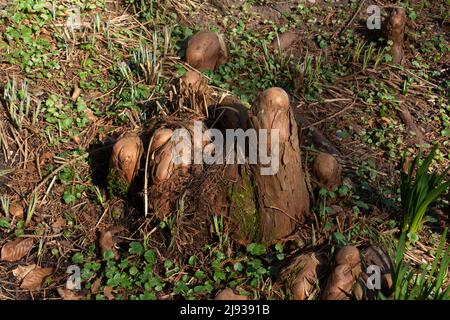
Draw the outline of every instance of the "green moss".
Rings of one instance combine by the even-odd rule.
[[[236,234],[240,239],[250,241],[259,241],[259,227],[254,190],[251,180],[245,169],[241,171],[242,178],[239,183],[234,184],[229,189],[228,195],[231,202],[231,206],[230,213],[231,217],[238,227]]]
[[[128,191],[129,186],[126,180],[120,176],[116,170],[115,169],[111,169],[108,175],[107,182],[107,188],[109,193],[111,197],[122,197],[126,195]]]

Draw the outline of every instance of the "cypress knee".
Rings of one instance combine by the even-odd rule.
[[[272,147],[276,151],[276,146],[271,146],[271,134],[274,134],[273,129],[279,129],[279,164],[278,171],[274,170],[273,174],[263,174],[262,169],[267,169],[267,165],[259,163],[251,166],[255,180],[258,203],[259,221],[262,241],[268,242],[288,236],[294,231],[297,223],[301,223],[309,209],[310,202],[302,168],[297,126],[287,93],[282,88],[271,88],[262,92],[254,101],[251,122],[253,126],[258,132],[258,148],[261,148],[264,141],[261,137],[260,129],[268,129],[267,150],[268,157],[272,154]]]

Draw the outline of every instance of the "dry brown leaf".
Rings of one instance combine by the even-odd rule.
[[[87,117],[90,122],[95,122],[99,119],[94,115],[94,113],[91,109],[87,108],[84,111]]]
[[[55,222],[51,225],[53,230],[56,232],[62,231],[61,230],[62,228],[66,226],[66,220],[62,217],[58,217]]]
[[[230,288],[226,288],[217,294],[215,300],[248,300],[250,299],[246,296],[235,294],[233,290]]]
[[[114,250],[114,246],[113,235],[111,231],[107,230],[104,230],[100,235],[99,242],[102,253],[102,254],[110,250]]]
[[[92,284],[91,289],[91,293],[94,294],[98,293],[101,283],[101,279],[98,279]]]
[[[105,286],[103,292],[105,297],[109,300],[114,300],[115,298],[112,292],[113,290],[113,288],[109,286]]]
[[[1,260],[10,262],[14,262],[19,260],[28,254],[32,247],[34,242],[33,238],[19,238],[8,242],[2,247],[1,252]]]
[[[75,85],[71,98],[74,102],[77,100],[81,93],[81,89],[76,85]]]
[[[25,277],[20,287],[23,289],[31,290],[32,291],[40,289],[41,286],[44,280],[53,273],[54,269],[52,268],[46,268],[36,267],[36,268],[29,272]]]
[[[79,295],[73,291],[65,288],[57,288],[57,291],[63,300],[80,300],[84,297],[80,295]]]
[[[35,269],[36,265],[34,264],[30,265],[22,266],[19,266],[15,269],[12,272],[14,276],[20,280],[21,280],[30,272],[34,269]]]
[[[54,157],[54,154],[51,152],[47,152],[43,153],[40,157],[39,165],[41,165],[46,164],[44,163],[50,160]]]
[[[121,227],[112,227],[105,230],[100,233],[99,242],[102,254],[110,250],[114,252],[116,258],[118,258],[118,254],[116,249],[115,248],[115,243],[113,238],[114,234],[121,232],[124,229]]]
[[[290,48],[294,43],[299,41],[300,39],[299,35],[296,33],[291,31],[287,31],[287,32],[281,34],[276,38],[273,40],[270,46],[271,49],[276,49],[274,50],[280,49],[281,51],[285,51],[285,50]]]
[[[15,217],[19,218],[19,219],[23,218],[24,212],[23,207],[17,203],[12,203],[14,204],[11,204],[9,209],[9,213]]]

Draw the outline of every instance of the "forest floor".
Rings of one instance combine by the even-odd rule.
[[[426,155],[435,143],[440,147],[432,168],[441,172],[450,166],[450,53],[449,1],[405,1],[407,17],[404,66],[392,65],[388,45],[379,30],[369,30],[366,25],[369,5],[379,6],[383,18],[394,3],[385,0],[349,1],[230,1],[51,0],[0,0],[0,247],[21,236],[32,239],[27,255],[17,262],[0,261],[0,299],[212,299],[222,288],[231,287],[254,299],[286,299],[290,296],[284,285],[275,281],[276,266],[299,252],[324,251],[331,257],[336,249],[348,244],[363,246],[376,243],[393,256],[401,221],[399,186],[400,159],[404,156],[414,157],[422,149]],[[307,227],[312,233],[294,240],[286,239],[270,246],[234,243],[218,217],[211,217],[211,242],[198,254],[185,259],[166,253],[172,227],[169,222],[144,217],[142,210],[125,199],[109,197],[106,178],[112,145],[123,132],[140,130],[147,125],[151,114],[166,103],[169,90],[189,68],[183,60],[186,41],[194,32],[207,29],[223,34],[230,56],[229,61],[215,72],[205,73],[216,92],[230,93],[249,106],[259,92],[273,86],[283,87],[289,95],[299,123],[303,159],[307,180],[314,185],[310,172],[314,157],[319,150],[333,152],[343,168],[344,184],[334,191],[316,190],[311,193],[313,222]],[[406,259],[414,269],[433,262],[442,230],[449,223],[450,199],[447,192],[429,209],[429,217],[416,243],[408,248]],[[31,291],[20,286],[25,273],[35,267],[52,268],[40,289]],[[71,292],[64,290],[70,264],[81,268],[82,290]],[[270,47],[275,38],[286,31],[294,32],[298,39],[287,48],[290,56]],[[117,259],[99,250],[99,238],[107,229],[113,233]],[[401,116],[403,110],[409,111],[418,128],[414,133]],[[78,10],[81,22],[78,28],[69,28],[67,22]],[[132,63],[146,55],[146,70],[135,70]]]

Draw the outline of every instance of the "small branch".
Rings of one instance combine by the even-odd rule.
[[[306,129],[310,128],[317,125],[329,120],[346,112],[346,111],[354,106],[356,102],[356,98],[352,103],[341,110],[335,113],[330,116],[318,121],[314,123],[304,127],[301,129],[302,131]]]

